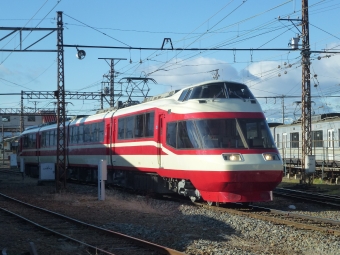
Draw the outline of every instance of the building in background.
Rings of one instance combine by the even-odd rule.
[[[0,144],[1,150],[4,146],[4,140],[18,136],[20,133],[20,114],[16,113],[8,114],[0,113]],[[38,113],[40,115],[28,115],[23,117],[24,123],[24,129],[29,128],[27,127],[37,126],[41,125],[45,123],[56,122],[56,113],[53,111],[42,111]]]

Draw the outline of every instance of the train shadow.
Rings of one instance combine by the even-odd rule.
[[[285,211],[296,212],[296,213],[303,212],[307,212],[311,213],[316,212],[322,213],[323,212],[338,212],[339,210],[339,204],[338,206],[334,206],[323,204],[323,203],[304,200],[302,200],[298,198],[289,198],[284,196],[278,195],[274,195],[273,201],[271,202],[258,203],[254,203],[255,206],[265,207],[268,208]]]
[[[181,251],[184,251],[192,246],[218,246],[218,244],[231,242],[242,238],[242,233],[236,229],[236,225],[242,225],[241,217],[233,216],[227,213],[215,212],[206,208],[197,207],[193,206],[191,202],[185,203],[174,202],[151,198],[147,196],[137,196],[133,197],[129,194],[120,193],[117,199],[117,193],[112,198],[109,191],[106,202],[110,203],[111,199],[115,200],[113,204],[123,210],[130,220],[122,219],[122,221],[116,219],[106,223],[105,227],[134,237],[142,239]]]

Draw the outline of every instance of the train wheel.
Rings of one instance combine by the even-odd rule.
[[[191,196],[189,197],[192,202],[196,202],[194,201],[198,200],[196,196]]]

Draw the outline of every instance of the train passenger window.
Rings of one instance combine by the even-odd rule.
[[[93,142],[97,142],[99,141],[98,134],[98,123],[95,123],[91,124],[91,141]]]
[[[49,145],[52,146],[54,145],[55,137],[54,130],[50,130],[49,133]]]
[[[125,133],[125,137],[126,139],[133,138],[134,121],[134,117],[127,117],[126,120],[125,125],[126,123],[125,130],[126,128]]]
[[[139,115],[135,116],[135,122],[134,137],[136,138],[143,137],[144,135],[144,129],[143,131],[144,121],[145,115],[143,114],[141,115]]]
[[[26,148],[28,147],[28,136],[26,135],[24,135],[23,140],[23,147]]]
[[[124,139],[125,135],[124,134],[125,130],[124,132],[125,122],[125,118],[121,118],[123,119],[119,119],[118,122],[118,139]]]
[[[154,135],[154,112],[148,112],[150,113],[146,113],[132,116],[118,119],[118,140],[125,139],[151,137],[155,136]]]
[[[291,148],[299,148],[299,133],[297,132],[292,133],[290,134]]]
[[[84,139],[84,127],[85,126],[81,125],[79,126],[78,127],[78,140],[77,138],[78,143],[83,143]]]
[[[199,139],[196,133],[193,121],[180,121],[182,122],[178,122],[177,144],[177,149],[181,149],[199,148]]]
[[[227,83],[226,85],[227,87],[227,91],[229,98],[233,98],[250,99],[254,99],[254,97],[246,85],[234,83]]]
[[[191,98],[191,93],[192,95],[193,88],[190,88],[188,91],[188,92],[183,100],[184,101],[185,101]]]
[[[189,89],[185,89],[187,90],[184,90],[178,100],[179,101],[183,101],[186,96],[186,94],[187,94]]]
[[[153,137],[154,135],[154,112],[149,112],[151,113],[146,113],[145,116],[145,137]]]
[[[91,142],[91,125],[87,124],[85,125],[84,126],[84,142]]]
[[[10,122],[10,116],[2,116],[2,122]]]
[[[47,147],[48,143],[47,145],[48,141],[49,143],[47,133],[45,130],[44,132],[42,132],[41,136],[42,142],[43,140],[42,145],[43,147]]]
[[[36,133],[32,134],[32,139],[31,137],[32,141],[32,148],[36,148],[36,134],[34,134]]]
[[[27,119],[28,122],[35,122],[36,121],[35,116],[28,116]]]
[[[98,122],[98,142],[103,142],[104,140],[104,122],[100,122],[99,124]]]
[[[194,87],[190,97],[190,99],[195,99],[202,98],[202,88],[205,86],[197,86],[199,87]]]
[[[46,140],[46,136],[45,132],[42,132],[41,134],[41,138],[40,145],[41,147],[45,147]]]
[[[73,126],[71,129],[71,137],[70,139],[72,144],[74,144],[78,143],[78,126]]]
[[[323,131],[321,130],[317,130],[319,131],[312,131],[312,146],[315,147],[323,147]]]
[[[177,126],[177,122],[173,122],[171,123],[167,123],[166,134],[166,143],[170,146],[176,148],[176,140]]]

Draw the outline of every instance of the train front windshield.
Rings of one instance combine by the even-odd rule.
[[[246,119],[241,118],[237,119],[211,119],[191,120],[169,123],[167,127],[167,144],[178,149],[200,148],[204,149],[211,148],[228,148],[251,149],[260,148],[264,149],[271,148],[275,148],[275,145],[266,121],[262,119]]]

